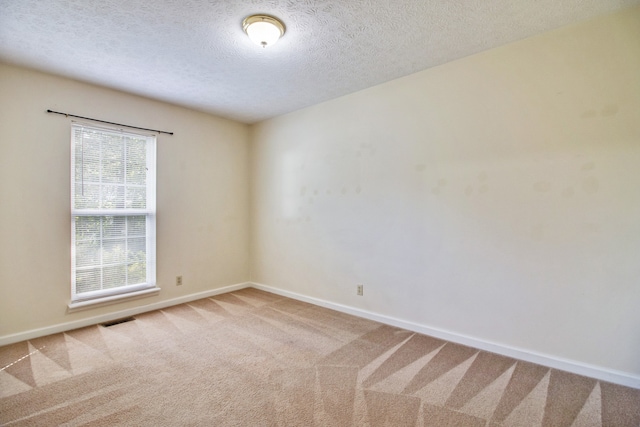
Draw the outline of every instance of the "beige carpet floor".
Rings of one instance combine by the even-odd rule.
[[[516,360],[373,322],[253,289],[243,290],[135,316],[135,320],[108,327],[94,326],[0,347],[0,424],[11,426],[115,426],[406,426],[495,427],[499,426],[640,427],[640,391]]]

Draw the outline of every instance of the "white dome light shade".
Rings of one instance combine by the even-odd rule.
[[[263,47],[270,46],[276,43],[285,32],[284,24],[276,18],[268,15],[253,15],[246,18],[243,22],[243,28],[251,40],[255,43]]]

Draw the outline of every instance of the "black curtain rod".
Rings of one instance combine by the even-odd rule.
[[[101,120],[80,116],[61,112],[59,112],[48,109],[46,113],[52,113],[57,114],[64,115],[68,117],[73,117],[92,121],[109,124],[113,125],[122,126],[134,129],[149,131],[166,134],[171,135],[175,133],[165,131],[145,128],[133,126],[112,122]]]

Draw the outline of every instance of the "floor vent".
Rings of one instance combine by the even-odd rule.
[[[129,322],[135,320],[135,318],[133,317],[125,317],[127,318],[118,319],[113,321],[102,323],[101,322],[101,326],[106,327],[108,327],[123,323]]]

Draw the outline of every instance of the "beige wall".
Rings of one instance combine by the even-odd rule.
[[[248,126],[175,106],[11,66],[0,63],[0,337],[178,298],[248,280]],[[66,310],[70,295],[70,118],[46,113],[49,109],[145,127],[156,128],[176,132],[173,136],[159,135],[157,151],[157,283],[162,289],[158,296],[67,314]],[[180,288],[175,286],[176,275],[183,275],[184,283]]]
[[[262,284],[477,339],[636,375],[640,372],[640,8],[528,39],[261,123],[252,129],[252,279]],[[357,283],[364,284],[364,297],[355,296]]]

